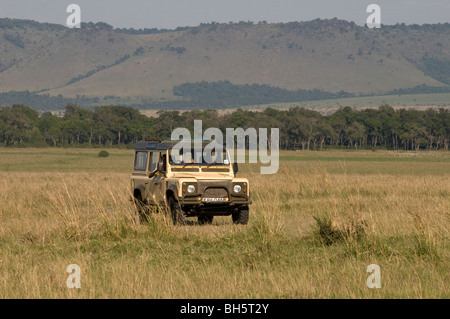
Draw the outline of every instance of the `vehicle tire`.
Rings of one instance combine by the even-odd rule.
[[[147,220],[146,213],[145,203],[143,201],[140,192],[135,195],[134,200],[135,207],[136,207],[139,220],[140,224],[141,223]]]
[[[210,215],[202,215],[198,216],[198,222],[200,225],[211,224],[212,224],[214,216]]]
[[[237,211],[232,214],[232,219],[234,224],[236,224],[247,225],[249,220],[249,208],[247,207],[240,207]]]
[[[170,212],[174,225],[180,224],[181,225],[185,223],[185,217],[186,217],[184,212],[180,207],[179,203],[178,202],[175,198],[171,197],[170,196],[168,205],[169,203]]]

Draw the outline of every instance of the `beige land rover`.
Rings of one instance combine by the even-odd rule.
[[[184,224],[187,217],[197,217],[200,224],[212,223],[214,216],[231,216],[234,224],[247,224],[249,219],[250,192],[249,183],[246,178],[236,178],[238,167],[237,163],[231,163],[227,150],[223,148],[218,148],[212,153],[215,159],[206,162],[203,158],[203,150],[210,142],[201,142],[199,148],[197,143],[192,142],[190,152],[180,152],[179,156],[180,160],[174,161],[171,151],[177,143],[173,141],[146,140],[138,142],[135,146],[134,165],[131,177],[131,190],[133,199],[141,214],[149,207],[153,206],[164,209],[169,212],[174,224]],[[225,160],[216,161],[219,157]]]

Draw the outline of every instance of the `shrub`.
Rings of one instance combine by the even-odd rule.
[[[109,152],[108,152],[104,150],[103,150],[98,153],[98,157],[104,157],[104,158],[109,156]]]
[[[314,217],[317,223],[317,227],[314,232],[317,238],[326,245],[328,246],[341,241],[357,241],[365,237],[367,225],[365,221],[359,220],[352,220],[345,223],[339,226],[335,224],[330,216],[326,216],[324,217]]]

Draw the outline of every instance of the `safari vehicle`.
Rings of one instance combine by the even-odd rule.
[[[208,164],[203,158],[203,148],[211,142],[202,141],[200,150],[197,143],[191,142],[191,151],[184,153],[180,150],[179,159],[176,163],[172,160],[171,151],[178,142],[172,141],[146,140],[138,142],[135,146],[134,166],[131,178],[131,190],[135,204],[141,211],[148,207],[155,206],[169,212],[174,224],[184,224],[187,217],[197,217],[200,224],[212,223],[214,216],[231,216],[235,224],[247,224],[249,219],[250,192],[249,183],[246,178],[236,178],[238,167],[237,163],[231,163],[228,152],[223,148],[217,148],[214,152],[215,159]],[[218,156],[222,156],[223,160],[217,161]],[[183,155],[188,158],[183,159]]]

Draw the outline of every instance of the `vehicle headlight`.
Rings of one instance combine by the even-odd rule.
[[[196,189],[194,185],[189,185],[187,188],[187,192],[190,193],[196,192],[195,191]]]
[[[240,185],[235,185],[233,189],[234,192],[237,193],[241,192],[242,188]]]

